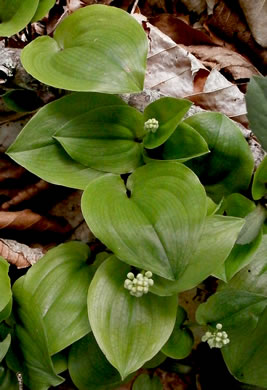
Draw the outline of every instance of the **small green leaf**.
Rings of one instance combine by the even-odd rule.
[[[91,283],[88,294],[88,309],[89,319],[93,332],[98,344],[109,361],[120,373],[122,379],[139,368],[157,354],[168,339],[173,329],[175,323],[177,303],[177,297],[159,297],[149,293],[139,298],[130,295],[129,291],[124,288],[124,283],[127,273],[131,270],[130,266],[120,262],[114,255],[103,263],[98,269]]]
[[[254,165],[254,160],[250,149],[239,128],[235,125],[233,121],[219,113],[199,113],[188,118],[183,122],[194,128],[207,142],[210,153],[204,156],[196,158],[185,163],[199,176],[201,181],[205,186],[209,196],[215,201],[220,201],[223,196],[226,196],[234,192],[239,192],[248,188],[250,181]]]
[[[263,224],[266,218],[267,213],[265,208],[259,204],[256,208],[245,217],[245,223],[240,233],[236,242],[237,244],[242,245],[248,244],[252,242],[257,237],[261,230]]]
[[[1,363],[5,356],[10,346],[11,342],[11,338],[10,334],[8,334],[5,339],[1,342],[0,343],[0,363]]]
[[[217,323],[223,323],[223,328],[228,334],[230,339],[230,343],[222,349],[224,359],[230,371],[239,381],[254,385],[265,387],[267,386],[267,375],[266,371],[267,359],[267,341],[266,337],[267,317],[267,270],[266,266],[267,246],[267,236],[264,236],[260,247],[256,253],[251,264],[238,273],[228,284],[224,286],[204,304],[200,305],[196,313],[197,321],[201,324],[209,324],[213,326]]]
[[[16,336],[19,341],[20,353],[22,354],[23,374],[26,378],[25,382],[31,389],[45,390],[62,382],[61,378],[57,376],[51,360],[51,355],[55,354],[85,335],[90,331],[90,326],[88,321],[86,300],[88,288],[93,272],[86,263],[89,253],[88,247],[84,244],[76,242],[70,242],[52,249],[21,278],[16,281],[13,288],[15,300]]]
[[[6,319],[10,314],[12,306],[12,294],[11,289],[10,280],[8,275],[9,265],[7,261],[1,257],[0,258],[0,322]]]
[[[145,374],[142,374],[138,376],[133,385],[132,390],[163,390],[163,386],[158,376],[155,376],[151,378],[149,375]]]
[[[158,367],[161,363],[162,364],[167,358],[168,357],[161,352],[158,352],[152,359],[146,362],[143,366],[144,369],[150,369]]]
[[[111,93],[140,92],[143,88],[147,51],[147,39],[144,30],[132,16],[120,9],[103,5],[92,5],[78,10],[63,20],[55,30],[54,37],[44,36],[37,38],[23,49],[21,59],[23,65],[28,73],[38,80],[53,87],[76,91],[91,91]]]
[[[174,329],[169,339],[166,343],[161,350],[165,355],[174,359],[183,359],[188,356],[191,352],[194,341],[193,335],[191,331],[187,328],[182,326],[186,318],[186,313],[184,309],[180,306],[178,306],[176,321]]]
[[[152,103],[145,108],[144,113],[145,122],[150,119],[155,119],[159,122],[159,126],[155,133],[150,132],[145,136],[144,141],[144,146],[148,149],[152,149],[157,147],[164,143],[171,135],[175,130],[178,124],[189,109],[192,104],[190,101],[183,99],[178,99],[167,97],[158,100]]]
[[[256,208],[256,206],[254,202],[242,195],[238,193],[235,193],[230,195],[225,199],[224,206],[225,211],[229,217],[230,216],[241,217],[241,218],[245,217]]]
[[[119,176],[107,175],[93,181],[86,189],[82,198],[82,211],[88,225],[94,234],[98,238],[122,260],[143,269],[149,270],[170,280],[178,279],[183,272],[198,244],[206,213],[206,195],[203,187],[193,172],[183,165],[175,162],[155,162],[139,168],[128,178],[126,186]]]
[[[38,6],[38,0],[24,0],[23,2],[20,0],[1,0],[0,5],[0,36],[5,37],[9,37],[17,33],[23,29],[30,22],[32,18],[35,13]]]
[[[103,353],[100,349],[92,333],[89,334],[72,345],[70,351],[69,356],[68,367],[71,378],[76,387],[80,390],[103,390],[107,389],[112,385],[119,385],[121,382],[121,378],[118,372],[108,361]]]
[[[88,167],[103,171],[122,174],[132,171],[140,165],[142,165],[142,144],[136,140],[143,131],[143,118],[142,114],[133,108],[126,106],[113,106],[95,109],[71,121],[56,133],[54,137],[62,146],[70,156],[71,158]]]
[[[254,200],[257,200],[261,198],[267,194],[267,154],[257,169],[253,179],[252,190],[252,195]]]
[[[25,168],[43,179],[52,183],[74,188],[84,189],[91,180],[104,174],[80,164],[71,159],[69,156],[53,137],[58,130],[65,127],[72,121],[77,120],[86,113],[99,107],[119,105],[126,105],[123,101],[116,96],[94,93],[75,93],[48,104],[44,107],[29,121],[15,141],[8,150],[7,153],[10,157]]]
[[[2,98],[7,107],[11,110],[17,112],[30,112],[35,110],[44,104],[43,103],[42,101],[37,95],[34,91],[18,89],[14,89],[2,95]]]
[[[39,0],[38,8],[37,8],[36,12],[33,17],[31,21],[31,22],[35,22],[42,19],[49,11],[54,5],[56,2],[56,0]]]
[[[15,373],[9,369],[5,369],[5,368],[0,366],[0,386],[1,390],[18,390],[18,382]]]
[[[168,160],[173,160],[186,161],[195,157],[199,157],[210,152],[207,144],[204,138],[193,128],[189,125],[184,122],[180,122],[177,127],[173,134],[169,137],[163,146],[163,159]]]
[[[259,140],[263,148],[267,151],[267,133],[266,129],[267,115],[267,78],[265,77],[253,76],[250,80],[245,98],[247,106],[248,116],[250,127]]]
[[[172,282],[154,275],[154,286],[151,287],[151,292],[160,295],[169,295],[193,288],[210,275],[217,269],[219,265],[223,263],[229,254],[244,223],[244,220],[237,218],[221,216],[222,215],[214,215],[206,218],[204,229],[197,247],[186,268],[178,281]]]

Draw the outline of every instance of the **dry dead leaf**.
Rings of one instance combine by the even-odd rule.
[[[228,4],[221,0],[216,6],[213,11],[213,15],[206,21],[206,25],[218,35],[230,42],[236,45],[240,53],[243,53],[248,56],[253,63],[257,66],[262,73],[266,73],[267,61],[267,50],[258,45],[254,39],[244,17],[240,8],[236,8],[238,4],[234,3]]]
[[[178,45],[170,38],[155,27],[146,21],[145,17],[141,15],[136,15],[137,20],[145,22],[149,37],[150,44],[150,48],[148,56],[147,69],[145,84],[145,88],[156,90],[166,96],[186,98],[190,99],[203,108],[209,110],[222,112],[231,117],[237,118],[246,114],[246,108],[244,96],[237,86],[229,82],[220,72],[215,69],[209,72],[202,63],[185,48]],[[201,83],[196,77],[200,71],[201,78]],[[199,93],[200,87],[204,89]]]
[[[0,157],[0,182],[3,182],[8,179],[17,179],[19,178],[26,172],[24,168],[8,160],[4,157]]]
[[[148,19],[150,23],[161,30],[165,34],[171,38],[174,41],[179,44],[184,44],[185,46],[206,44],[214,45],[213,41],[210,39],[208,35],[190,26],[179,18],[173,15],[169,14],[160,14],[160,15]]]
[[[267,0],[258,0],[254,1],[248,0],[239,0],[239,3],[243,11],[253,36],[257,43],[262,47],[267,48]]]
[[[192,12],[197,12],[195,13],[200,14],[206,10],[207,6],[206,0],[181,0],[182,3],[186,6],[188,10]]]
[[[246,79],[250,79],[254,75],[260,75],[260,72],[247,60],[241,55],[229,49],[222,47],[209,46],[205,45],[201,45],[195,46],[196,45],[187,47],[188,50],[202,62],[204,66],[210,69],[216,68],[219,71],[223,70],[224,74],[230,75],[235,80]]]
[[[48,218],[42,216],[28,209],[20,211],[12,212],[4,211],[0,211],[0,229],[24,230],[28,229],[38,231],[40,232],[49,231],[62,234],[68,233],[72,228],[69,224],[62,225],[56,219]]]
[[[12,206],[18,205],[19,204],[27,200],[29,200],[41,192],[50,188],[51,184],[48,183],[42,180],[39,181],[29,186],[24,189],[16,194],[15,196],[8,201],[2,204],[1,207],[2,210],[7,210]],[[0,172],[0,182],[1,180],[1,170]]]
[[[39,248],[31,248],[26,245],[17,242],[17,241],[6,239],[0,239],[0,256],[6,259],[9,263],[14,265],[18,268],[25,268],[30,266],[34,264],[44,255],[43,251]]]

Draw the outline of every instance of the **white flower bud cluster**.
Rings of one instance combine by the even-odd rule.
[[[147,294],[150,286],[153,286],[154,282],[152,278],[153,275],[151,271],[147,271],[143,273],[138,273],[136,277],[135,276],[132,272],[127,273],[127,278],[124,283],[124,287],[128,290],[129,290],[130,294],[136,297],[140,297],[144,294]]]
[[[230,340],[227,333],[225,331],[221,331],[222,327],[223,327],[222,324],[218,323],[216,326],[216,331],[212,333],[208,331],[205,334],[202,338],[202,341],[205,342],[207,341],[208,345],[209,343],[210,348],[221,348],[226,345],[230,342]]]
[[[147,120],[144,125],[145,130],[148,130],[150,132],[155,133],[159,126],[159,122],[154,118]]]

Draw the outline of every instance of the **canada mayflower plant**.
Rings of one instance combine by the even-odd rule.
[[[192,104],[189,100],[164,97],[149,103],[142,112],[127,104],[118,95],[143,92],[148,46],[147,36],[141,24],[125,11],[107,5],[90,5],[73,12],[58,24],[53,35],[44,35],[32,40],[22,51],[21,60],[26,71],[37,80],[60,91],[58,96],[67,91],[66,95],[47,104],[34,113],[7,152],[8,156],[26,169],[47,182],[83,191],[81,207],[85,222],[100,245],[89,245],[76,241],[67,242],[49,250],[40,260],[24,273],[10,272],[8,262],[0,256],[0,390],[17,388],[16,372],[21,373],[24,385],[31,390],[47,390],[60,384],[69,376],[78,390],[118,388],[139,373],[139,369],[149,370],[149,375],[144,374],[132,384],[133,389],[162,388],[156,369],[163,361],[179,360],[172,366],[183,367],[182,359],[189,357],[185,365],[195,364],[190,357],[196,326],[189,321],[186,311],[187,304],[179,305],[179,295],[203,285],[207,300],[198,306],[195,314],[196,322],[203,328],[217,323],[216,330],[206,332],[202,339],[212,348],[219,348],[230,372],[238,381],[261,388],[267,388],[267,353],[266,340],[267,318],[267,246],[266,205],[267,163],[266,156],[254,174],[254,160],[250,148],[239,127],[224,114],[204,111],[185,118]],[[10,1],[0,8],[0,35],[9,37],[48,12],[56,0]],[[254,77],[248,88],[248,110],[251,127],[266,149],[267,83],[263,77]],[[208,278],[216,278],[217,291],[210,295]]]

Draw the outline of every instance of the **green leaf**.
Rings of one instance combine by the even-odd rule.
[[[238,193],[234,193],[234,194],[229,195],[226,199],[224,203],[224,208],[226,213],[230,216],[241,217],[241,218],[245,217],[256,208],[256,206],[254,202],[242,195]]]
[[[31,21],[31,22],[35,22],[42,19],[42,18],[46,16],[46,15],[53,6],[55,5],[56,1],[57,0],[39,0],[38,8],[37,8],[36,12],[33,17]]]
[[[145,136],[144,141],[144,146],[148,149],[152,149],[157,147],[164,143],[171,135],[175,130],[178,124],[189,109],[192,104],[190,101],[183,99],[178,99],[169,97],[165,97],[158,100],[152,103],[145,108],[144,113],[145,122],[146,121],[153,118],[157,120],[159,124],[159,126],[155,133],[150,132]]]
[[[208,194],[215,202],[221,200],[221,198],[235,192],[239,192],[248,188],[250,181],[254,165],[254,159],[247,143],[238,127],[227,117],[219,113],[200,113],[186,119],[184,122],[194,128],[207,142],[210,153],[202,157],[196,158],[187,162],[186,165],[190,167],[200,178],[201,182],[205,185]]]
[[[103,353],[100,349],[92,333],[91,333],[72,345],[70,351],[69,356],[68,367],[71,378],[76,387],[80,390],[103,390],[107,389],[112,385],[119,385],[121,382],[121,378],[118,372],[108,361]]]
[[[10,334],[8,334],[5,339],[1,342],[0,343],[0,363],[1,363],[5,356],[10,346],[11,342],[11,338]]]
[[[61,378],[57,376],[51,360],[52,355],[62,350],[89,332],[90,328],[87,316],[86,298],[89,284],[92,277],[92,272],[86,261],[89,254],[89,248],[83,243],[73,242],[61,245],[51,250],[21,278],[16,281],[13,288],[15,300],[16,336],[19,341],[19,346],[21,350],[23,367],[23,374],[26,378],[25,382],[31,389],[45,390],[62,382]]]
[[[91,180],[104,174],[84,166],[72,160],[69,156],[53,137],[57,130],[68,125],[71,121],[75,121],[86,113],[99,107],[122,105],[126,104],[116,96],[94,93],[75,93],[48,104],[39,111],[27,124],[6,153],[19,164],[43,179],[52,183],[74,188],[84,189]]]
[[[219,265],[223,263],[229,254],[244,223],[242,219],[217,215],[213,215],[206,218],[203,232],[197,247],[184,272],[176,282],[172,282],[154,275],[153,278],[155,282],[153,287],[151,287],[151,292],[160,295],[169,295],[193,288],[210,275],[217,269]]]
[[[20,0],[1,0],[0,5],[0,36],[5,37],[9,37],[17,33],[23,29],[31,20],[36,11],[38,4],[38,0],[24,0],[23,2]]]
[[[165,355],[174,359],[183,359],[188,356],[191,352],[194,341],[193,335],[191,331],[187,328],[182,326],[187,316],[185,310],[180,306],[178,306],[176,321],[174,329],[169,339],[166,343],[161,350]]]
[[[160,377],[155,376],[151,378],[151,377],[146,374],[142,374],[138,376],[133,385],[132,390],[163,390],[163,386],[159,378]]]
[[[6,260],[1,257],[0,258],[0,322],[4,320],[9,317],[11,311],[12,305],[12,294],[11,289],[10,280],[8,275],[9,265]]]
[[[245,223],[240,233],[236,242],[237,244],[242,245],[248,244],[255,240],[258,235],[260,232],[263,224],[266,218],[267,213],[265,208],[259,204],[258,204],[256,208],[245,217]]]
[[[88,295],[88,311],[89,319],[93,332],[98,344],[109,361],[120,373],[122,379],[139,368],[157,354],[168,339],[173,329],[175,322],[177,303],[177,297],[159,297],[149,293],[139,298],[130,295],[129,291],[124,288],[124,284],[127,274],[130,270],[130,266],[120,262],[115,256],[110,256],[98,269],[90,285]]]
[[[82,198],[82,211],[88,225],[94,234],[98,238],[109,248],[113,251],[115,255],[127,263],[145,269],[172,280],[178,279],[185,269],[194,250],[197,246],[201,233],[206,213],[206,197],[204,189],[193,172],[183,165],[175,162],[155,162],[139,168],[128,178],[126,186],[119,176],[107,175],[92,182],[86,189]]]
[[[99,108],[88,112],[74,120],[69,121],[65,126],[56,133],[54,137],[74,160],[84,165],[101,171],[105,171],[115,173],[125,173],[130,172],[142,164],[142,144],[136,140],[143,131],[143,115],[133,108],[126,106],[114,106]]]
[[[267,78],[265,77],[253,76],[250,80],[245,98],[247,106],[248,116],[250,127],[259,140],[263,148],[267,151],[267,133],[266,129],[267,115],[267,105],[266,107],[267,100]]]
[[[252,189],[252,193],[253,199],[257,200],[261,198],[267,194],[267,154],[257,169],[253,179]]]
[[[197,311],[197,321],[201,324],[209,324],[213,326],[217,323],[223,323],[223,329],[229,334],[230,343],[222,349],[224,359],[230,371],[239,381],[254,385],[267,387],[267,375],[266,371],[267,359],[267,341],[266,337],[267,319],[267,269],[266,265],[267,247],[267,236],[264,236],[261,245],[253,259],[252,263],[237,274],[227,285],[223,286],[221,290],[208,299],[207,303],[200,305]]]
[[[111,93],[140,92],[143,88],[147,51],[147,39],[144,30],[133,17],[126,12],[118,8],[101,5],[95,5],[79,9],[62,21],[55,31],[54,37],[44,36],[37,38],[23,49],[21,59],[23,65],[28,73],[38,80],[53,87],[76,91],[91,91]]]
[[[168,357],[161,352],[158,352],[152,359],[146,362],[143,366],[144,369],[150,369],[155,368],[162,364],[167,358]]]
[[[15,373],[10,370],[0,366],[0,386],[1,390],[18,390],[18,382]]]
[[[181,122],[177,127],[173,134],[169,137],[163,146],[163,159],[168,160],[173,160],[186,161],[192,158],[197,157],[209,153],[209,149],[207,144],[204,138],[193,128],[185,122]]]

